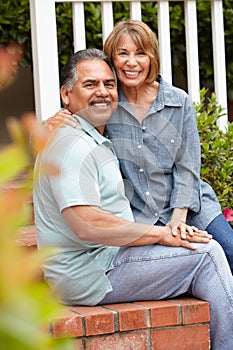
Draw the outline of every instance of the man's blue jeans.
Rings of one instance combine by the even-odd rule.
[[[211,345],[213,350],[233,350],[233,278],[225,255],[220,245],[214,239],[207,244],[195,243],[198,249],[195,251],[180,247],[170,247],[157,244],[153,245],[133,247],[121,247],[117,256],[114,262],[114,268],[106,274],[109,278],[113,291],[107,294],[100,304],[149,300],[157,300],[167,298],[172,298],[187,292],[198,298],[208,301],[210,305],[211,322]]]

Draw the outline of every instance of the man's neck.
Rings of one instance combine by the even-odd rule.
[[[95,127],[98,132],[102,135],[103,135],[105,127],[105,125],[101,125],[97,127]]]

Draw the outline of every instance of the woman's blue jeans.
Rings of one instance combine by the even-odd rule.
[[[225,253],[233,275],[233,230],[229,223],[228,223],[223,215],[224,214],[221,214],[218,216],[207,226],[206,231],[213,236],[214,239],[218,242],[219,242],[223,249]]]
[[[107,294],[100,304],[149,300],[157,300],[167,298],[173,298],[187,292],[196,297],[205,300],[209,302],[211,318],[210,326],[211,330],[211,345],[213,350],[233,350],[233,278],[225,255],[222,248],[215,240],[211,240],[208,244],[195,243],[198,248],[194,251],[180,247],[170,247],[157,244],[153,245],[133,247],[121,247],[117,256],[114,262],[114,268],[107,273],[109,279],[112,286],[112,291]]]

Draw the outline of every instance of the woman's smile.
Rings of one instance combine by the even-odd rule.
[[[126,34],[122,36],[122,40],[119,44],[115,53],[113,56],[113,60],[114,66],[116,70],[118,78],[123,86],[124,84],[130,87],[132,83],[134,87],[136,83],[138,87],[144,84],[150,69],[150,57],[139,47],[137,45],[133,40],[130,35]]]

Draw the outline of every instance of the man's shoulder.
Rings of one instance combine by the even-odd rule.
[[[85,154],[86,156],[90,152],[96,147],[96,143],[94,139],[87,133],[79,127],[75,128],[68,126],[64,127],[61,127],[56,130],[52,136],[45,149],[43,153],[43,158],[45,161],[48,157],[49,160],[53,159],[54,161],[57,159],[58,163],[63,156],[67,156],[70,154],[76,154],[79,158]]]
[[[51,144],[56,145],[60,143],[64,144],[65,145],[69,145],[77,143],[84,144],[88,143],[92,143],[92,137],[84,130],[80,127],[79,126],[75,128],[74,128],[70,126],[64,126],[66,127],[62,127],[58,128],[54,134],[51,139]]]

